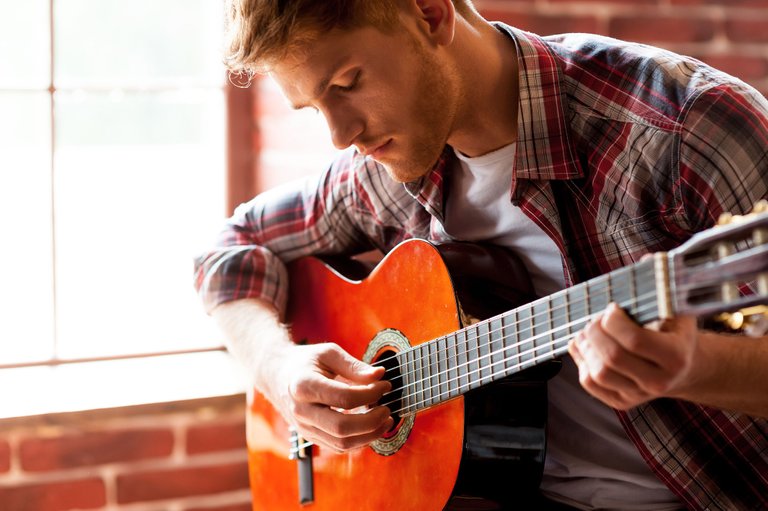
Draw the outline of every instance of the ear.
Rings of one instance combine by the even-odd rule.
[[[416,5],[422,26],[428,31],[427,35],[438,45],[446,45],[451,43],[454,37],[456,14],[452,0],[416,0]]]

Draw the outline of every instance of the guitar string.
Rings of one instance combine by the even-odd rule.
[[[429,387],[419,389],[396,400],[381,403],[385,406],[398,401],[402,402],[406,399],[414,396],[418,393],[424,394],[427,390],[430,394],[430,400],[435,401],[432,395],[432,389],[451,383],[462,378],[466,378],[475,373],[479,373],[501,363],[505,364],[509,361],[533,353],[536,361],[536,352],[548,348],[552,348],[564,339],[574,336],[576,332],[571,332],[541,346],[535,346],[520,352],[520,347],[542,337],[550,336],[564,329],[569,329],[578,324],[585,324],[591,319],[602,313],[601,311],[539,334],[530,337],[523,341],[517,342],[481,356],[476,359],[459,364],[447,369],[398,387],[393,387],[389,392],[385,393],[383,397],[390,395],[396,392],[401,391],[407,387],[412,388],[419,384],[438,378],[438,383]],[[445,375],[451,371],[455,371],[472,364],[477,364],[478,368],[443,382],[439,382],[439,375]],[[529,363],[530,359],[499,372],[493,373],[488,377],[492,378],[511,369],[516,369]],[[493,362],[492,357],[501,354],[506,358]],[[479,365],[484,359],[491,359],[490,366]],[[516,349],[517,353],[507,356],[505,352]],[[455,391],[471,387],[471,382],[463,387],[458,387]],[[552,358],[553,350],[551,349],[544,357]],[[653,301],[649,302],[645,304],[653,304]],[[458,359],[458,355],[451,358]]]
[[[449,337],[458,342],[459,334],[464,333],[464,342],[457,345],[446,344],[446,346],[432,353],[428,351],[421,356],[405,363],[406,370],[389,380],[391,382],[413,375],[418,371],[423,371],[421,361],[427,359],[430,355],[437,356],[444,355],[452,348],[460,347],[451,358],[458,359],[460,355],[466,355],[470,353],[470,349],[475,352],[486,346],[490,346],[491,341],[481,341],[480,337],[489,338],[493,334],[504,331],[504,329],[514,329],[514,333],[518,337],[534,330],[538,326],[533,324],[536,314],[532,314],[530,317],[508,324],[501,323],[501,327],[496,329],[489,328],[487,333],[480,333],[475,324],[453,333],[417,346],[408,352],[414,352],[420,347],[431,344],[435,345],[443,340],[447,341]],[[504,349],[518,348],[525,343],[529,343],[552,332],[546,332],[537,336],[530,336]],[[575,324],[584,323],[603,312],[599,311],[588,316],[579,318],[565,325],[569,328]],[[623,302],[623,306],[635,305],[642,300],[646,300],[651,294],[655,299],[655,294],[651,293],[633,299],[633,303]],[[516,329],[522,322],[531,325],[519,330]],[[475,360],[481,360],[488,355],[483,354]],[[539,314],[551,315],[551,311],[546,311]],[[397,367],[384,372],[397,371]],[[468,360],[467,364],[475,362],[473,360]],[[494,319],[483,322],[487,324]],[[475,344],[470,348],[470,342]],[[467,347],[462,352],[461,347]],[[402,352],[396,355],[406,354]],[[407,367],[413,365],[413,369]]]
[[[566,302],[554,308],[548,307],[546,311],[535,313],[528,317],[509,324],[502,323],[501,329],[515,327],[521,323],[534,321],[537,317],[543,314],[552,315],[553,311],[559,314],[560,310],[569,308],[575,308],[583,303],[587,303],[591,300],[587,294],[582,297],[577,297],[577,301],[568,301],[566,294],[573,292],[574,288],[569,288],[530,303],[522,307],[532,311],[537,304],[542,304],[547,301],[551,301],[560,295],[564,295]],[[490,323],[498,318],[515,313],[519,314],[519,308],[498,315],[475,324],[466,327],[446,335],[438,337],[430,342],[438,342],[452,336],[456,336],[462,333],[469,333],[480,325]],[[585,287],[578,289],[589,291],[593,296],[598,293],[605,292],[610,293],[614,285],[609,278],[604,281],[594,283],[592,289],[588,289]],[[378,360],[373,363],[374,366],[381,365],[395,358],[399,359],[405,352],[403,351]],[[399,363],[398,366],[393,368],[387,368],[384,374],[400,369],[402,367]],[[638,300],[647,298],[648,292],[644,295],[632,298],[630,300]],[[489,334],[498,332],[499,330],[489,331]],[[623,302],[628,306],[632,303]],[[425,343],[417,346],[423,346],[429,343]],[[649,292],[655,296],[653,291]]]
[[[463,390],[470,390],[475,382],[471,382],[453,389],[449,389],[432,396],[432,390],[470,376],[475,373],[480,373],[485,370],[493,370],[493,365],[505,364],[510,360],[519,359],[521,355],[534,354],[533,358],[521,361],[509,367],[505,366],[501,371],[496,371],[485,377],[491,379],[502,374],[507,375],[532,365],[544,360],[550,360],[561,353],[557,350],[562,350],[568,345],[556,347],[558,344],[573,337],[577,333],[569,333],[555,339],[544,346],[536,346],[521,353],[517,353],[511,356],[495,362],[491,362],[490,366],[481,366],[468,372],[442,382],[424,388],[418,389],[398,399],[381,404],[387,406],[397,402],[403,403],[405,399],[429,392],[430,397],[418,399],[412,404],[406,405],[393,412],[401,414],[406,409],[408,414],[414,412],[423,404],[437,404],[441,397],[461,394]],[[470,364],[466,363],[438,373],[429,377],[406,384],[398,389],[413,388],[418,384],[428,381],[448,372]],[[506,351],[511,348],[519,346],[512,345],[477,359],[478,361]],[[551,335],[558,330],[565,328],[570,328],[570,324],[537,336]],[[601,313],[596,313],[587,318],[582,318],[577,321],[586,323],[591,317],[595,317]],[[543,348],[551,348],[546,354],[540,355],[535,354]],[[393,390],[384,395],[392,394]]]
[[[420,347],[445,341],[451,338],[458,339],[459,335],[463,334],[465,338],[464,344],[468,346],[469,341],[477,342],[480,335],[487,336],[509,329],[514,329],[518,336],[535,328],[534,321],[544,315],[550,318],[555,314],[560,314],[564,310],[571,309],[589,301],[589,297],[585,296],[577,301],[565,303],[554,308],[550,307],[545,311],[533,313],[529,316],[511,323],[504,323],[502,317],[514,311],[500,315],[466,327],[450,334],[438,337],[431,341],[418,345],[407,351],[398,352],[391,356],[377,361],[372,365],[382,365],[393,358],[397,358],[399,363],[401,357],[408,352],[414,352]],[[400,378],[413,375],[418,368],[414,366],[419,358],[385,370],[385,374],[400,371],[399,375],[389,380],[393,382]],[[622,308],[637,304],[640,300],[644,300],[651,296],[655,297],[655,292],[650,292],[619,304]],[[494,321],[501,321],[501,328],[489,329],[487,333],[479,334],[477,326],[486,324],[490,324]],[[447,346],[433,353],[435,355],[444,355],[452,346]],[[519,330],[515,329],[522,323],[530,324],[527,329]],[[603,291],[599,289],[589,290],[594,293]],[[532,312],[536,302],[528,308]],[[459,353],[462,354],[469,353],[469,349]],[[610,289],[610,284],[605,288]]]

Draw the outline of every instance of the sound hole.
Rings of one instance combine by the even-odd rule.
[[[402,422],[400,414],[402,403],[403,380],[401,370],[396,351],[392,349],[383,349],[377,356],[375,360],[377,364],[385,367],[385,375],[384,379],[390,382],[392,386],[392,390],[383,396],[378,404],[387,406],[391,410],[391,415],[394,421],[394,426],[385,434],[385,438],[395,435]]]
[[[370,447],[378,454],[385,456],[393,455],[405,444],[415,422],[415,413],[403,415],[402,405],[403,400],[408,401],[402,390],[404,386],[403,371],[409,369],[400,367],[396,355],[410,349],[410,345],[406,337],[399,331],[392,329],[384,329],[376,334],[369,344],[363,356],[363,360],[368,363],[376,363],[384,366],[387,371],[385,378],[393,384],[393,390],[384,396],[380,403],[387,406],[390,410],[395,421],[395,426],[383,436],[371,443]]]

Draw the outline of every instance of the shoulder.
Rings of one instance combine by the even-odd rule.
[[[568,92],[579,103],[592,106],[602,106],[602,110],[619,107],[629,114],[669,127],[675,126],[684,119],[690,107],[700,95],[714,88],[741,82],[735,78],[689,56],[678,54],[662,48],[590,34],[564,34],[542,38],[559,60]]]

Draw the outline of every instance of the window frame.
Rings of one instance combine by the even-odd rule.
[[[225,215],[230,215],[236,206],[254,196],[257,191],[257,168],[259,144],[259,132],[257,128],[257,87],[241,88],[225,79],[223,85],[225,116],[225,178],[224,188],[226,196],[224,201],[226,208]],[[0,363],[0,371],[7,370],[40,367],[54,367],[64,365],[124,360],[226,351],[224,344],[208,347],[146,352],[138,352],[91,357],[60,357],[59,342],[54,328],[48,358],[21,362]],[[50,38],[48,52],[50,59],[48,69],[48,83],[46,88],[27,86],[0,87],[1,92],[46,92],[48,97],[50,131],[49,138],[48,168],[53,182],[55,177],[56,131],[56,98],[55,67],[56,63],[55,38],[55,0],[48,0],[49,19],[48,28]],[[51,228],[52,246],[50,257],[52,268],[52,281],[53,323],[57,324],[59,315],[56,297],[56,210],[52,208]],[[55,205],[55,186],[50,186],[49,199]],[[142,87],[142,91],[151,90]]]

